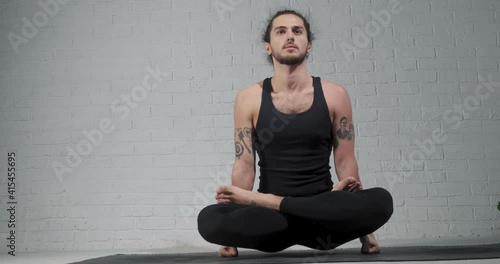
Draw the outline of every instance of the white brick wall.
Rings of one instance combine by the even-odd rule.
[[[26,29],[25,21],[45,11],[35,0],[0,2],[0,202],[0,235],[7,238],[7,152],[15,152],[17,157],[16,200],[16,243],[18,251],[73,250],[169,247],[179,245],[208,245],[196,232],[196,216],[201,208],[214,202],[214,187],[229,182],[234,154],[232,136],[234,98],[238,90],[272,74],[263,52],[260,33],[271,11],[290,6],[308,14],[317,37],[309,63],[310,73],[343,84],[350,92],[357,131],[356,153],[364,187],[383,186],[394,195],[395,215],[377,234],[384,239],[410,238],[499,236],[500,212],[495,208],[500,198],[500,144],[499,138],[500,100],[500,2],[496,0],[474,1],[409,0],[391,1],[342,0],[328,1],[125,0],[87,1],[68,0],[46,21],[34,21],[36,33]],[[382,24],[372,15],[391,11],[390,21]],[[68,167],[69,171],[58,176],[52,166],[55,161]],[[12,46],[8,33],[14,33],[26,40]],[[82,131],[93,131],[95,144],[88,148],[89,139]],[[222,3],[228,8],[219,12],[214,5]],[[379,30],[364,25],[378,22]],[[69,161],[79,164],[69,168]],[[347,45],[354,50],[342,50]]]

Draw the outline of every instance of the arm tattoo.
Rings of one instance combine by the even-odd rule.
[[[349,141],[354,139],[355,134],[354,129],[354,125],[352,124],[351,123],[348,127],[347,124],[347,119],[345,116],[340,119],[340,127],[336,132],[337,137],[340,139]]]
[[[235,136],[236,140],[235,145],[235,150],[236,156],[238,159],[242,156],[245,151],[245,149],[251,154],[252,152],[251,147],[252,149],[252,144],[253,136],[255,132],[253,129],[246,127],[242,128],[235,128]]]

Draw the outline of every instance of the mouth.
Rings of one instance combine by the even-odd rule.
[[[286,48],[284,49],[298,49],[298,47],[294,45],[288,45],[284,47]]]

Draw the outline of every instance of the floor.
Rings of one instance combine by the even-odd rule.
[[[113,250],[91,251],[51,252],[16,252],[16,256],[11,256],[4,252],[0,253],[0,263],[19,264],[29,264],[33,263],[42,264],[63,264],[116,254],[154,254],[177,253],[200,252],[206,252],[215,251],[218,247],[209,245],[206,247],[191,247],[187,246],[171,248],[142,250]],[[498,243],[500,238],[490,237],[492,238],[464,239],[420,239],[417,241],[412,240],[380,241],[383,246],[403,246],[426,245],[444,246],[449,245],[470,245]],[[474,260],[452,261],[432,261],[420,262],[422,261],[406,262],[413,264],[438,264],[436,263],[445,264],[451,263],[464,264],[495,264],[500,263],[500,259],[491,259],[487,260]],[[346,248],[359,247],[359,241],[354,241],[341,246],[341,248]],[[305,249],[300,247],[293,247],[289,249]],[[240,249],[240,254],[244,254],[245,249]],[[348,262],[351,264],[362,263],[360,262]],[[383,262],[369,262],[374,264]]]

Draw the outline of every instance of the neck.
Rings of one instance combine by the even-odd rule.
[[[275,61],[274,66],[274,75],[271,81],[274,92],[299,92],[310,87],[311,83],[310,75],[308,74],[306,65],[305,60],[303,63],[296,65],[286,65],[280,64]]]

